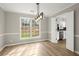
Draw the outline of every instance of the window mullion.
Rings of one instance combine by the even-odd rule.
[[[30,38],[32,38],[32,20],[30,20]]]

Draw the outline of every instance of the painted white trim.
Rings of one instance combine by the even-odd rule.
[[[20,35],[20,33],[0,33],[0,36],[11,35]],[[40,32],[40,34],[39,38],[41,35],[41,33],[49,33],[47,32],[41,32],[41,29]],[[51,33],[50,31],[49,35]]]
[[[44,41],[48,40],[49,39],[45,39],[41,40],[36,40],[28,42],[22,42],[20,43],[8,44],[5,46],[11,46],[16,45],[25,44],[37,42]]]
[[[16,35],[17,34],[18,35],[20,33],[0,33],[0,36],[11,35]]]
[[[56,39],[56,41],[48,40],[53,43],[58,43]]]

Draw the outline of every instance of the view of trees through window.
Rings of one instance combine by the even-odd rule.
[[[25,38],[23,39],[34,37],[39,36],[39,22],[38,24],[34,21],[36,20],[30,19],[32,18],[22,17],[21,20],[21,38]]]
[[[32,36],[38,36],[39,34],[39,24],[35,23],[34,19],[33,21],[32,19]]]

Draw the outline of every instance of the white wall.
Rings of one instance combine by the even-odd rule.
[[[56,33],[57,33],[56,26],[56,18],[52,17],[50,20],[50,28],[49,26],[50,30],[49,28],[50,36],[50,41],[54,43],[57,43],[57,39],[56,41],[57,36]]]
[[[0,49],[2,49],[2,47],[3,47],[5,43],[4,38],[5,26],[5,22],[4,17],[5,19],[4,15],[5,17],[4,12],[0,7]]]

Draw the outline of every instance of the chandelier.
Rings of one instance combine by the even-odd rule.
[[[37,7],[37,14],[35,20],[37,22],[43,19],[43,12],[39,13],[39,3],[36,3]]]

